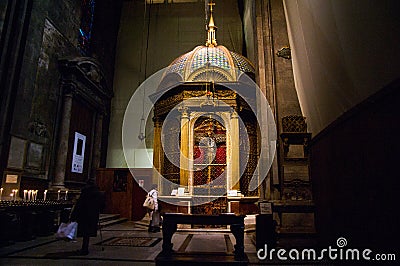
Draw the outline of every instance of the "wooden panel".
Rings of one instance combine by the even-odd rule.
[[[134,179],[128,168],[104,168],[97,170],[97,183],[102,191],[105,191],[106,202],[104,212],[109,213],[120,214],[121,216],[135,221],[140,220],[145,216],[146,210],[142,205],[147,193],[145,190],[140,187]],[[143,179],[149,188],[151,185],[149,183],[151,179],[151,169],[135,169],[132,170],[139,179]],[[126,174],[126,190],[115,189],[114,182],[117,178],[121,178],[122,174]]]
[[[253,203],[245,202],[241,201],[239,207],[240,205],[239,214],[241,215],[258,214],[259,212],[259,210],[257,204]]]
[[[283,166],[283,172],[284,180],[287,181],[293,180],[295,179],[299,179],[303,181],[309,181],[309,172],[308,165],[301,165],[295,164],[289,165],[289,164]]]
[[[400,113],[400,79],[386,88],[371,97],[345,114],[317,136],[311,144],[310,174],[313,185],[313,194],[316,207],[315,218],[320,245],[329,245],[340,236],[344,236],[351,241],[351,246],[366,246],[383,250],[389,250],[399,246],[398,236],[400,235],[399,194],[399,157],[400,143],[399,139],[400,125],[399,121]]]
[[[92,138],[94,122],[93,120],[94,116],[94,111],[88,107],[88,105],[84,103],[77,99],[74,99],[72,104],[71,117],[69,137],[68,152],[66,166],[65,181],[84,182],[88,179],[90,171],[89,172],[90,167],[92,146]],[[86,136],[86,140],[85,147],[84,156],[83,173],[71,173],[72,155],[74,147],[75,131]]]
[[[161,208],[163,213],[188,213],[188,207],[186,206],[180,206],[172,204],[165,202],[161,202]]]
[[[239,201],[231,201],[230,204],[230,212],[237,214],[241,213],[240,212],[240,205]]]
[[[132,186],[132,178],[127,178],[127,187],[126,191],[122,191],[116,192],[113,191],[113,185],[115,173],[115,170],[122,171],[120,170],[125,170],[127,175],[130,174],[128,169],[97,169],[97,183],[99,186],[100,190],[105,191],[105,196],[106,200],[104,212],[109,213],[119,214],[123,217],[131,219],[132,215],[132,193],[133,195]]]
[[[132,220],[142,220],[145,215],[147,211],[143,206],[143,203],[147,193],[144,189],[140,187],[138,183],[133,179],[132,175],[130,175],[128,179],[132,180],[133,185],[132,204]],[[136,179],[137,180],[141,180],[140,179],[144,181],[144,187],[148,190],[150,190],[151,186],[152,169],[131,169]]]

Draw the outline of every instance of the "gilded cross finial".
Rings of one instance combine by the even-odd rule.
[[[208,36],[206,44],[207,47],[212,47],[217,46],[216,37],[216,29],[217,27],[215,26],[212,14],[213,12],[213,6],[216,4],[211,1],[211,2],[207,4],[210,6],[210,17],[208,27]]]
[[[213,6],[216,4],[211,1],[211,2],[207,4],[210,6],[210,11],[212,14],[213,10]]]

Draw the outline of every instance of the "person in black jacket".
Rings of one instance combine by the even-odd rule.
[[[98,187],[93,179],[89,179],[87,183],[81,190],[80,196],[72,210],[70,220],[78,223],[78,230],[77,237],[83,237],[82,245],[82,249],[79,251],[80,255],[87,255],[89,252],[89,238],[97,236],[97,233],[99,217],[100,212],[104,206],[104,193],[100,192]]]

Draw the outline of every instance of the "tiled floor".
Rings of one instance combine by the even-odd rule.
[[[155,265],[155,258],[161,252],[162,246],[162,240],[156,241],[154,246],[144,247],[120,246],[100,245],[99,243],[113,237],[153,237],[162,238],[162,232],[152,233],[147,232],[147,221],[135,222],[130,221],[119,224],[112,225],[102,229],[95,238],[90,238],[89,254],[85,256],[78,255],[77,250],[81,247],[82,239],[78,237],[77,241],[72,241],[68,242],[55,239],[55,236],[38,237],[34,240],[22,242],[17,242],[11,245],[0,248],[0,265],[66,265],[70,266],[75,265]],[[192,230],[184,226],[180,226],[177,233],[174,234],[172,239],[173,245],[173,249],[179,253],[212,254],[233,254],[235,239],[228,229],[216,229],[218,228]],[[255,221],[254,217],[246,217],[245,252],[249,260],[249,265],[273,265],[282,264],[282,261],[261,261],[257,258],[256,249],[253,241],[254,237]],[[281,246],[290,246],[294,245],[305,246],[316,244],[307,239],[293,239],[288,238],[279,240]]]
[[[155,265],[154,260],[161,250],[162,241],[158,242],[155,246],[149,247],[113,246],[103,246],[98,244],[102,241],[112,237],[125,236],[146,237],[150,236],[155,237],[162,237],[162,233],[148,233],[146,228],[143,223],[126,222],[124,223],[110,226],[102,229],[101,234],[90,240],[90,253],[85,256],[78,255],[76,251],[81,247],[81,237],[76,241],[67,242],[62,240],[56,240],[54,236],[40,237],[30,241],[22,242],[17,242],[11,245],[0,248],[0,265],[112,265]],[[231,252],[235,241],[233,235],[226,230],[220,232],[203,230],[194,231],[185,230],[175,233],[172,240],[174,246],[174,250],[181,252]],[[245,250],[250,259],[256,262],[255,252],[255,248],[252,243],[250,234],[246,234],[245,243]]]

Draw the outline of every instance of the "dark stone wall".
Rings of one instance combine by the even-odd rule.
[[[116,48],[121,14],[122,4],[123,0],[105,0],[101,1],[97,1],[94,23],[92,42],[93,55],[100,63],[103,67],[104,73],[106,77],[106,81],[109,88],[112,89],[114,75],[114,71]]]
[[[2,177],[3,171],[6,166],[11,139],[9,135],[13,117],[14,104],[17,94],[20,79],[21,67],[26,43],[26,39],[32,7],[32,1],[26,0],[14,1],[2,2],[2,12],[0,48],[0,106],[0,176]]]
[[[314,186],[313,190],[316,207],[316,224],[321,244],[326,247],[330,245],[334,246],[338,237],[346,237],[349,247],[363,246],[370,248],[381,248],[380,250],[393,251],[400,246],[398,239],[400,232],[399,228],[400,220],[398,204],[398,197],[400,189],[399,172],[399,159],[400,141],[399,137],[400,127],[399,121],[400,113],[399,105],[400,101],[400,80],[397,80],[352,109],[337,120],[314,138],[311,144],[311,175]]]
[[[11,135],[27,140],[27,146],[26,157],[29,152],[29,143],[33,142],[44,146],[42,168],[33,170],[24,168],[22,174],[28,176],[38,177],[48,179],[52,173],[50,169],[56,135],[57,120],[60,113],[60,94],[59,83],[60,75],[58,64],[58,59],[68,56],[74,57],[80,55],[77,48],[77,39],[80,21],[80,1],[72,0],[68,1],[33,1],[28,31],[26,37],[25,49],[14,108]],[[44,129],[45,134],[39,135],[35,131],[36,124]]]
[[[101,1],[97,1],[96,11],[94,19],[94,24],[92,44],[93,56],[99,61],[103,68],[106,82],[109,90],[113,90],[114,75],[115,69],[115,63],[117,44],[122,7],[123,0],[105,0]],[[101,168],[106,166],[107,151],[108,143],[108,133],[103,136],[101,147],[103,147],[101,153],[100,164]],[[106,114],[103,121],[103,132],[109,132],[110,119],[110,115]],[[105,109],[110,110],[111,106]]]
[[[60,77],[58,67],[58,59],[67,56],[78,56],[77,41],[80,19],[80,1],[69,0],[71,1],[34,1],[32,9],[31,18],[27,37],[26,48],[22,67],[17,99],[15,106],[12,133],[24,137],[28,137],[27,132],[28,124],[33,121],[38,121],[44,124],[49,131],[49,138],[53,138],[53,132],[52,125],[55,119],[54,116],[57,112],[57,101],[59,93],[58,86],[58,82]]]
[[[18,81],[16,85],[16,96],[9,107],[12,112],[12,123],[9,135],[26,140],[27,148],[25,156],[29,153],[29,142],[36,143],[44,147],[43,167],[34,171],[25,167],[21,169],[11,169],[25,176],[38,177],[45,179],[52,179],[58,127],[62,108],[60,84],[60,73],[58,60],[67,57],[74,57],[81,56],[78,49],[78,38],[81,19],[81,0],[67,0],[59,1],[43,0],[41,1],[32,1],[27,24],[28,28],[26,33],[20,44],[24,49],[18,71]],[[115,54],[115,48],[118,31],[122,1],[96,1],[94,22],[92,34],[93,50],[93,56],[101,63],[110,90],[112,90]],[[39,134],[34,130],[39,127],[44,130],[44,134]],[[0,25],[0,30],[3,29],[3,19]],[[107,118],[104,126],[107,127]]]

